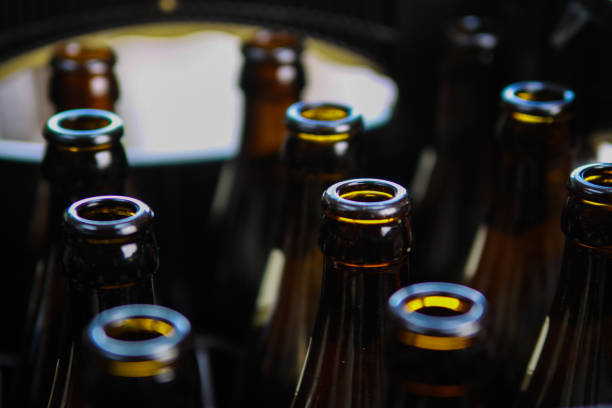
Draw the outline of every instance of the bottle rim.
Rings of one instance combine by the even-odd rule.
[[[242,53],[248,60],[257,62],[264,61],[271,61],[281,65],[285,65],[298,64],[300,55],[303,50],[303,38],[298,34],[291,31],[278,31],[263,29],[257,32],[253,37],[245,41],[242,46]],[[277,41],[273,41],[276,37]]]
[[[364,128],[362,114],[352,107],[346,104],[334,102],[305,102],[301,101],[293,104],[287,109],[285,117],[285,124],[287,128],[293,131],[298,135],[345,135],[347,136],[362,132]],[[325,109],[343,111],[343,116],[335,120],[328,120],[312,119],[305,116],[305,112]]]
[[[49,118],[43,131],[43,135],[47,141],[69,146],[82,147],[89,147],[102,145],[111,143],[120,139],[123,134],[123,120],[117,115],[109,111],[100,109],[82,108],[68,110],[55,114]],[[103,121],[104,125],[94,129],[72,129],[62,125],[67,121],[84,119],[89,118]]]
[[[142,230],[143,225],[150,223],[154,217],[154,213],[148,205],[142,201],[132,197],[116,195],[106,195],[85,198],[72,203],[64,213],[64,221],[65,225],[80,234],[92,237],[123,237],[135,234]],[[86,217],[82,215],[84,212],[99,209],[121,209],[131,214],[124,216],[119,215],[117,219],[107,220],[97,220]]]
[[[612,163],[605,163],[592,163],[580,166],[574,169],[568,178],[567,187],[570,193],[590,201],[594,205],[601,204],[612,205]]]
[[[86,334],[89,341],[97,351],[102,353],[105,358],[118,361],[129,361],[154,359],[160,361],[169,361],[176,360],[178,356],[177,348],[189,335],[191,331],[191,325],[188,319],[180,313],[172,309],[163,306],[150,304],[132,304],[114,307],[103,311],[94,317],[88,326]],[[123,340],[115,338],[107,333],[107,328],[115,323],[129,320],[130,319],[150,319],[170,325],[171,330],[152,339],[138,340]]]
[[[378,224],[395,223],[409,214],[411,207],[410,199],[407,191],[403,186],[387,180],[370,178],[360,178],[341,181],[332,185],[322,195],[322,207],[327,216],[343,222],[361,224]]]
[[[84,68],[94,68],[92,73],[96,73],[96,68],[101,64],[107,67],[112,67],[116,62],[117,58],[115,53],[112,48],[106,45],[94,45],[84,44],[77,42],[68,42],[59,45],[55,50],[51,62],[51,66],[56,69],[60,69],[64,71],[74,71]]]
[[[542,81],[524,81],[511,84],[502,89],[501,96],[502,104],[518,112],[540,116],[556,116],[568,110],[575,98],[574,92],[566,86],[550,82]],[[520,96],[524,93],[533,94],[540,93],[538,94],[547,93],[555,96],[544,100],[531,100]]]
[[[487,311],[487,302],[485,296],[480,292],[472,288],[463,285],[445,282],[424,282],[407,286],[396,291],[388,300],[389,310],[394,319],[400,322],[401,330],[437,337],[456,337],[467,338],[472,337],[483,330],[483,320]],[[470,307],[455,315],[447,316],[433,316],[420,313],[416,310],[408,308],[409,302],[416,299],[423,299],[431,296],[448,298],[467,303]]]

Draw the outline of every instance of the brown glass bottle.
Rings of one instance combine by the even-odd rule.
[[[418,240],[414,255],[416,280],[460,281],[462,267],[468,255],[470,243],[479,225],[485,218],[490,204],[491,190],[491,136],[494,131],[497,108],[498,91],[501,87],[499,69],[499,38],[483,18],[476,16],[464,16],[452,23],[447,30],[447,52],[440,66],[438,96],[435,123],[435,135],[433,145],[422,152],[417,173],[410,189],[413,196],[415,231]]]
[[[563,252],[563,238],[558,223],[565,195],[565,182],[571,170],[572,158],[571,106],[574,96],[572,91],[562,86],[544,82],[522,82],[510,85],[502,91],[503,111],[500,118],[498,140],[500,147],[492,210],[488,223],[481,226],[472,245],[472,249],[464,270],[466,281],[485,295],[489,302],[491,317],[491,336],[495,348],[496,376],[499,380],[498,385],[510,394],[515,391],[537,337],[539,329],[550,306],[556,285]]]
[[[196,309],[196,318],[194,325],[238,343],[244,343],[250,326],[249,322],[260,279],[269,251],[275,244],[280,204],[279,182],[282,172],[279,156],[285,132],[284,123],[285,112],[290,105],[298,101],[304,84],[304,74],[300,59],[302,48],[301,39],[293,34],[282,32],[260,31],[252,40],[245,42],[242,49],[244,60],[240,83],[245,97],[243,131],[240,153],[235,161],[226,164],[222,169],[212,206],[212,242],[207,245],[213,258],[217,260],[212,272],[207,271],[210,280],[206,286],[212,289],[210,296],[201,296],[209,303]],[[216,313],[220,309],[225,311],[234,318],[227,319],[225,314]]]
[[[204,406],[199,380],[198,367],[192,343],[190,321],[181,314],[169,308],[148,304],[134,304],[107,309],[96,316],[87,327],[84,334],[84,347],[77,364],[79,373],[71,400],[67,407],[71,408],[84,407],[92,408],[113,407],[119,408],[150,407],[200,408]]]
[[[563,212],[561,225],[566,237],[561,275],[552,307],[543,325],[523,382],[520,406],[537,407],[567,407],[606,406],[612,403],[612,348],[609,341],[612,334],[612,306],[608,298],[612,292],[612,281],[608,276],[612,271],[612,226],[611,222],[612,198],[612,163],[593,163],[576,168],[569,177],[567,185],[569,191]]]
[[[282,157],[287,171],[282,192],[283,208],[280,218],[281,228],[276,246],[270,251],[255,307],[252,341],[244,378],[236,393],[242,402],[271,407],[287,407],[291,402],[304,360],[317,309],[321,286],[321,271],[323,256],[317,245],[317,239],[321,215],[320,198],[327,187],[351,175],[356,166],[358,144],[363,130],[362,116],[347,105],[328,103],[310,103],[298,102],[287,109],[286,120],[287,131]]]
[[[59,345],[56,333],[61,323],[62,304],[67,297],[67,285],[60,271],[60,226],[62,214],[71,203],[81,198],[97,194],[122,193],[127,167],[125,152],[120,142],[123,131],[122,120],[117,116],[107,111],[91,109],[78,109],[63,112],[52,116],[47,123],[44,132],[47,144],[42,166],[45,181],[40,185],[49,191],[49,196],[41,197],[36,214],[43,215],[37,220],[40,243],[32,243],[31,265],[23,273],[33,274],[25,325],[25,335],[22,341],[23,348],[19,383],[27,386],[30,391],[21,395],[28,395],[35,406],[39,406],[49,393],[50,378],[55,365],[48,366],[50,356],[56,356]]]
[[[322,198],[323,212],[319,241],[324,257],[322,289],[319,306],[304,366],[292,405],[294,407],[381,407],[384,403],[387,379],[383,361],[384,343],[388,328],[386,311],[388,297],[407,281],[409,255],[412,245],[412,229],[409,216],[410,203],[406,190],[395,183],[374,179],[353,179],[334,184],[325,191]]]
[[[389,299],[389,308],[391,319],[391,327],[386,354],[386,361],[390,376],[390,385],[385,406],[389,408],[436,407],[470,408],[486,406],[484,388],[488,357],[486,339],[486,324],[487,302],[480,292],[462,285],[438,282],[426,282],[411,285],[397,291]]]
[[[156,303],[156,297],[154,281],[159,262],[157,242],[153,230],[153,212],[144,202],[130,197],[112,195],[91,197],[74,202],[64,213],[62,266],[69,288],[69,298],[64,304],[61,326],[57,333],[59,337],[59,350],[57,355],[49,357],[53,360],[54,374],[49,405],[58,407],[71,398],[72,390],[74,357],[80,352],[83,329],[97,313],[115,306],[138,303]]]
[[[49,87],[49,97],[58,112],[70,109],[87,108],[93,108],[114,111],[116,102],[119,96],[118,82],[113,70],[116,60],[116,56],[112,49],[106,46],[82,44],[76,41],[60,45],[55,49],[50,63],[52,71]]]

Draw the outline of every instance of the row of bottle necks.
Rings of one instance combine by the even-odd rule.
[[[503,89],[497,139],[485,138],[474,123],[491,121],[470,110],[470,92],[456,92],[442,100],[440,142],[422,154],[411,186],[412,203],[400,198],[403,188],[391,182],[367,180],[330,193],[319,207],[320,196],[331,185],[359,171],[358,145],[364,139],[362,117],[349,106],[330,103],[300,103],[285,107],[298,98],[300,86],[289,95],[260,81],[263,91],[247,101],[243,147],[237,161],[223,165],[206,234],[196,226],[192,234],[201,261],[187,267],[176,261],[158,273],[162,302],[185,312],[200,334],[215,335],[194,342],[223,355],[214,386],[221,404],[259,401],[279,406],[289,406],[299,381],[295,406],[383,406],[387,389],[380,346],[387,324],[387,298],[403,284],[420,280],[461,281],[481,291],[489,300],[489,325],[483,330],[484,300],[464,287],[459,294],[439,283],[400,302],[404,327],[395,336],[403,346],[395,353],[402,373],[415,377],[402,382],[407,394],[449,403],[508,405],[530,381],[520,382],[524,373],[542,365],[529,360],[535,348],[542,356],[559,329],[548,313],[556,286],[565,296],[553,306],[575,317],[567,287],[558,283],[564,238],[558,226],[571,167],[573,92],[563,86],[542,82],[515,83]],[[127,163],[119,140],[122,133],[121,119],[108,111],[76,110],[53,115],[44,130],[48,148],[42,165],[46,180],[38,190],[50,198],[35,213],[45,219],[34,219],[20,265],[26,284],[16,279],[17,292],[29,292],[25,333],[15,382],[32,388],[27,394],[33,407],[64,395],[58,385],[72,378],[65,361],[72,361],[82,328],[95,313],[119,304],[155,302],[156,241],[149,229],[139,225],[140,207],[128,198],[113,211],[93,204],[84,210],[94,226],[75,228],[74,234],[60,234],[61,212],[74,200],[98,194],[123,194]],[[594,166],[570,179],[570,194],[582,197],[583,208],[568,199],[565,216],[601,217],[594,211],[606,207],[606,168]],[[547,393],[565,399],[557,404],[538,394],[538,402],[526,406],[551,406],[595,403],[609,388],[585,396],[584,389],[599,384],[599,369],[582,362],[578,392],[567,384],[538,383]],[[263,45],[245,44],[244,55],[253,59],[242,79],[253,86],[261,79],[244,80],[250,74],[275,71],[282,64],[296,62],[277,50],[290,48],[284,33],[280,42],[265,33]],[[117,341],[135,336],[170,338],[168,327],[140,317],[123,328],[105,330]],[[605,246],[605,220],[580,226],[570,217],[563,222],[565,234],[579,232],[578,243],[594,247]],[[471,83],[463,76],[449,76],[448,90]],[[597,303],[598,298],[583,288],[581,304]],[[563,372],[557,355],[548,356],[556,372]],[[92,243],[108,245],[112,253],[99,252]],[[106,236],[83,238],[100,227]],[[67,83],[59,89],[69,96],[75,88]],[[128,242],[135,230],[142,243]],[[396,396],[396,407],[410,398]],[[606,269],[600,255],[597,272]],[[415,222],[404,216],[411,207]],[[570,256],[574,264],[582,259],[576,253]],[[165,382],[156,370],[155,381]],[[282,144],[282,161],[276,159]],[[175,231],[178,240],[186,231]]]

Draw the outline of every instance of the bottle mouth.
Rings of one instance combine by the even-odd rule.
[[[153,212],[148,205],[137,199],[125,196],[107,195],[86,198],[73,203],[69,206],[64,215],[64,221],[67,227],[80,234],[94,238],[121,237],[132,235],[142,230],[143,226],[151,222],[154,216]]]
[[[99,45],[85,44],[77,42],[68,42],[57,47],[51,61],[52,68],[62,71],[75,71],[85,68],[93,74],[101,74],[108,73],[110,68],[116,63],[116,56],[112,49],[105,45]]]
[[[404,344],[420,348],[432,350],[455,350],[469,347],[472,343],[473,338],[484,330],[484,319],[487,308],[486,298],[476,290],[462,285],[442,282],[426,282],[411,285],[403,288],[394,293],[388,300],[390,313],[398,326],[397,335],[398,340]]]
[[[119,140],[123,134],[123,121],[119,116],[109,111],[98,109],[73,109],[54,114],[47,122],[43,134],[47,141],[58,144],[62,146],[79,148],[84,147],[97,147],[107,145]]]
[[[115,307],[104,311],[99,314],[91,321],[86,332],[87,339],[96,353],[100,355],[108,363],[106,369],[113,375],[127,377],[144,377],[160,375],[179,358],[179,348],[189,335],[191,330],[190,322],[180,313],[171,309],[156,305],[138,304]]]
[[[289,107],[286,112],[285,119],[285,124],[287,128],[295,132],[298,138],[306,140],[321,141],[328,141],[332,142],[345,139],[355,134],[363,131],[363,122],[362,115],[349,106],[344,104],[325,102],[297,102]]]
[[[584,200],[587,204],[612,206],[612,163],[593,163],[581,166],[573,170],[568,180],[567,187],[570,192]]]
[[[385,180],[364,178],[341,181],[329,187],[324,193],[322,199],[322,204],[324,211],[327,216],[346,223],[365,224],[378,224],[395,223],[409,214],[411,205],[406,188],[396,183]]]
[[[501,93],[502,103],[510,108],[516,114],[515,118],[521,121],[539,123],[552,121],[552,117],[559,115],[569,109],[575,98],[574,92],[565,86],[549,82],[537,81],[528,81],[511,84],[504,88]],[[547,118],[538,118],[542,116]]]
[[[457,45],[463,47],[477,47],[484,50],[491,50],[495,48],[499,42],[497,36],[489,30],[486,23],[481,17],[473,15],[467,15],[459,18],[449,29],[447,34],[451,41]]]
[[[242,48],[243,53],[250,61],[263,61],[267,60],[283,65],[297,63],[300,55],[303,49],[303,40],[301,36],[296,33],[288,31],[275,31],[266,29],[257,31],[253,37],[245,42]]]

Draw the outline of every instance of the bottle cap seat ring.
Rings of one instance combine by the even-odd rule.
[[[460,336],[470,337],[480,331],[482,326],[482,321],[485,315],[487,302],[483,294],[476,290],[462,285],[444,282],[424,282],[410,285],[399,290],[390,297],[388,303],[392,314],[397,318],[401,319],[403,325],[409,330],[422,334],[451,337]],[[451,316],[432,316],[416,312],[408,314],[405,310],[406,303],[412,299],[436,295],[464,299],[470,303],[469,309],[457,315]]]
[[[73,109],[64,111],[51,116],[46,123],[43,135],[48,140],[67,145],[77,145],[92,146],[104,144],[120,138],[123,134],[123,120],[117,115],[109,111],[98,109]],[[99,128],[78,130],[65,127],[61,124],[67,120],[77,120],[87,118],[104,120],[109,123]]]
[[[87,334],[93,345],[103,351],[107,357],[117,360],[136,358],[161,358],[165,356],[174,357],[172,350],[188,336],[191,330],[191,325],[187,318],[178,312],[162,306],[149,304],[132,304],[107,309],[96,316],[88,326]],[[105,327],[116,322],[136,318],[149,318],[169,323],[173,329],[168,335],[161,335],[155,338],[139,341],[130,341],[113,338],[107,334]]]
[[[514,83],[505,87],[502,91],[501,96],[502,102],[521,112],[531,114],[550,116],[555,116],[566,110],[568,106],[572,104],[575,98],[574,92],[565,86],[549,82],[537,81],[526,81]],[[558,95],[558,98],[547,100],[532,100],[520,97],[520,93],[528,93],[549,92]]]
[[[289,107],[286,112],[285,119],[285,123],[288,128],[297,132],[324,135],[343,134],[347,133],[354,134],[363,130],[363,122],[362,115],[350,106],[341,103],[325,102],[297,102]],[[302,113],[306,111],[320,108],[334,108],[345,112],[346,116],[336,120],[321,120],[306,118]]]
[[[115,195],[105,195],[85,198],[71,204],[66,211],[65,216],[65,223],[83,233],[87,233],[97,235],[108,232],[122,236],[130,235],[138,231],[138,226],[142,223],[147,222],[153,217],[153,213],[149,206],[143,202],[132,197]],[[88,208],[93,208],[102,206],[117,207],[121,205],[131,207],[134,211],[131,215],[112,220],[97,220],[86,218],[80,215],[80,212]]]

